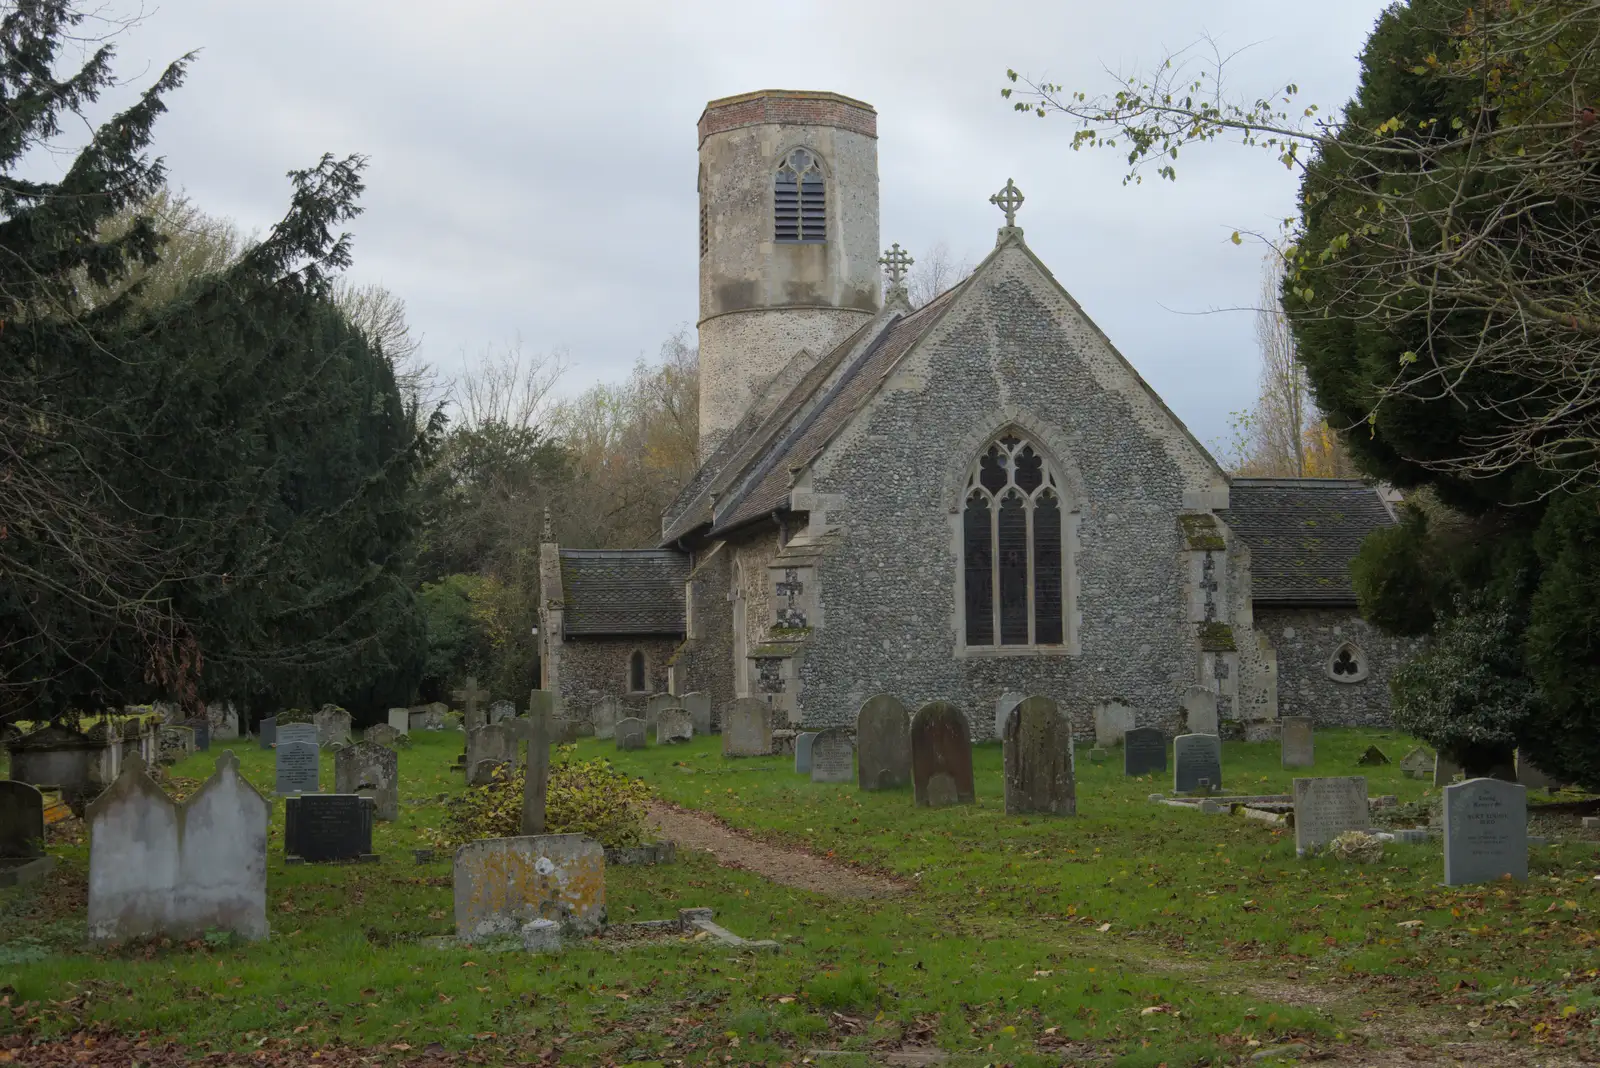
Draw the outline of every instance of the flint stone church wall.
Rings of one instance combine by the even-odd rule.
[[[1352,607],[1280,608],[1257,606],[1254,611],[1256,629],[1276,651],[1278,668],[1278,706],[1280,716],[1309,716],[1317,726],[1359,726],[1386,727],[1392,724],[1389,682],[1394,670],[1421,647],[1416,639],[1387,635],[1362,619]],[[1328,668],[1338,650],[1347,642],[1355,646],[1366,659],[1366,677],[1360,682],[1335,682]]]
[[[708,694],[714,722],[735,696],[732,673],[733,648],[730,591],[732,550],[723,542],[696,556],[686,596],[687,604],[688,639],[679,648],[672,662],[673,691],[681,695],[698,691]]]
[[[592,705],[606,695],[627,699],[634,691],[630,690],[629,663],[633,650],[638,649],[645,653],[647,690],[637,692],[641,702],[645,694],[666,691],[668,664],[679,644],[677,638],[650,636],[628,637],[584,637],[580,640],[568,640],[561,645],[559,678],[563,715],[581,722],[586,721]]]

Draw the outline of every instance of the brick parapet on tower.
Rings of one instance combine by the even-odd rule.
[[[787,90],[763,90],[719,99],[708,103],[698,122],[699,141],[703,145],[708,136],[745,126],[770,124],[831,126],[876,139],[876,111],[868,104],[836,93]]]

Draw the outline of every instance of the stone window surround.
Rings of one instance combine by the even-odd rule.
[[[648,653],[641,647],[636,646],[629,653],[626,663],[626,670],[627,674],[624,681],[624,692],[635,694],[650,692],[650,662]],[[633,688],[634,676],[633,668],[636,658],[640,665],[644,684],[642,689]]]
[[[1362,683],[1367,680],[1369,673],[1369,663],[1366,654],[1353,642],[1345,640],[1338,645],[1327,659],[1324,670],[1330,680],[1340,684],[1349,685]],[[1356,669],[1354,673],[1341,673],[1334,670],[1341,654],[1347,650],[1350,652],[1350,657]]]
[[[777,163],[771,169],[771,179],[766,183],[767,239],[775,245],[814,245],[827,244],[833,241],[833,213],[828,207],[836,202],[836,192],[834,179],[829,161],[814,145],[798,141],[784,147],[776,156]],[[823,181],[824,227],[825,237],[821,240],[802,240],[794,241],[777,239],[776,180],[778,172],[785,167],[791,154],[802,148],[811,155],[814,169],[821,175]]]

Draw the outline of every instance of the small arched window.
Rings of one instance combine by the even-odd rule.
[[[963,515],[964,643],[969,646],[1061,646],[1065,639],[1063,515],[1057,478],[1039,451],[1016,435],[1007,435],[991,445],[973,467],[966,492]]]
[[[646,676],[646,665],[644,653],[640,650],[633,650],[629,660],[629,691],[634,692],[643,692],[647,689]]]
[[[777,242],[794,243],[807,242],[812,244],[826,240],[826,213],[825,182],[818,158],[808,149],[798,148],[790,152],[778,169],[774,181],[774,237]]]

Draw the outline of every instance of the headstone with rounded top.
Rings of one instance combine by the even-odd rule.
[[[399,812],[398,771],[398,755],[393,748],[368,740],[348,746],[336,753],[334,761],[334,793],[339,794],[355,794],[373,798],[376,818],[388,822],[397,821]]]
[[[1318,850],[1343,833],[1349,831],[1368,831],[1371,825],[1366,778],[1362,776],[1297,778],[1293,782],[1295,840],[1297,855],[1304,856]]]
[[[380,723],[368,728],[364,733],[362,740],[388,747],[395,748],[403,744],[409,744],[408,736],[386,723]]]
[[[29,884],[38,881],[54,867],[54,859],[45,854],[45,828],[43,795],[34,785],[12,780],[0,780],[0,887]]]
[[[854,748],[849,732],[843,728],[833,727],[818,732],[811,744],[811,761],[810,778],[813,783],[850,783],[856,776],[853,758]]]
[[[994,711],[994,729],[993,738],[998,741],[1003,740],[1006,720],[1010,713],[1026,696],[1020,693],[1006,692],[997,699]]]
[[[617,697],[606,696],[592,705],[591,714],[596,739],[610,739],[614,737],[615,725],[619,718],[622,718],[622,703]]]
[[[903,787],[911,781],[912,763],[909,713],[901,702],[890,694],[877,694],[863,703],[858,713],[856,729],[858,776],[858,787],[863,790],[879,790]]]
[[[914,797],[916,805],[936,807],[957,804],[969,804],[975,801],[970,733],[965,714],[954,705],[943,701],[934,701],[922,707],[910,720],[910,743]]]
[[[741,698],[733,701],[723,716],[723,755],[738,757],[771,755],[773,749],[773,736],[772,710],[766,702],[755,698]]]
[[[648,727],[653,729],[661,712],[669,708],[679,707],[678,700],[674,695],[667,693],[657,693],[649,696],[646,701],[644,717]]]
[[[1006,719],[1003,740],[1005,807],[1007,814],[1076,815],[1073,737],[1069,719],[1052,699],[1034,695],[1021,701]]]
[[[318,744],[324,747],[329,747],[336,743],[348,744],[351,739],[351,718],[349,712],[340,707],[329,704],[322,707],[312,718],[316,727]]]
[[[1288,716],[1280,719],[1281,766],[1285,768],[1295,768],[1310,767],[1314,765],[1314,734],[1313,723],[1310,717]]]
[[[1523,786],[1491,778],[1475,778],[1445,786],[1443,816],[1444,862],[1444,884],[1454,886],[1496,881],[1505,877],[1526,880],[1528,876],[1528,844],[1526,790]]]
[[[1214,734],[1188,734],[1174,738],[1174,791],[1180,793],[1193,792],[1205,788],[1214,790],[1221,787],[1222,779],[1220,738]]]
[[[1190,735],[1218,735],[1220,728],[1218,713],[1218,700],[1216,692],[1208,688],[1196,685],[1188,688],[1185,692],[1183,703],[1185,722]]]
[[[488,710],[488,724],[495,724],[516,717],[516,708],[513,702],[502,699],[491,703]]]
[[[801,732],[795,736],[795,773],[809,775],[812,767],[812,746],[818,732]]]
[[[1124,737],[1124,776],[1137,776],[1165,772],[1167,768],[1167,735],[1159,729],[1151,726],[1126,730]]]
[[[615,737],[616,745],[619,750],[645,749],[647,742],[647,730],[645,720],[637,717],[626,717],[617,721],[615,725]]]
[[[682,706],[690,711],[696,735],[707,735],[712,733],[711,702],[709,695],[703,692],[693,691],[682,696],[681,700]]]
[[[1126,731],[1136,726],[1136,716],[1134,710],[1119,700],[1110,700],[1094,708],[1095,743],[1097,747],[1107,749],[1122,744]]]
[[[675,707],[661,710],[658,716],[656,726],[656,737],[658,745],[691,741],[694,735],[694,726],[692,716],[687,709]]]

